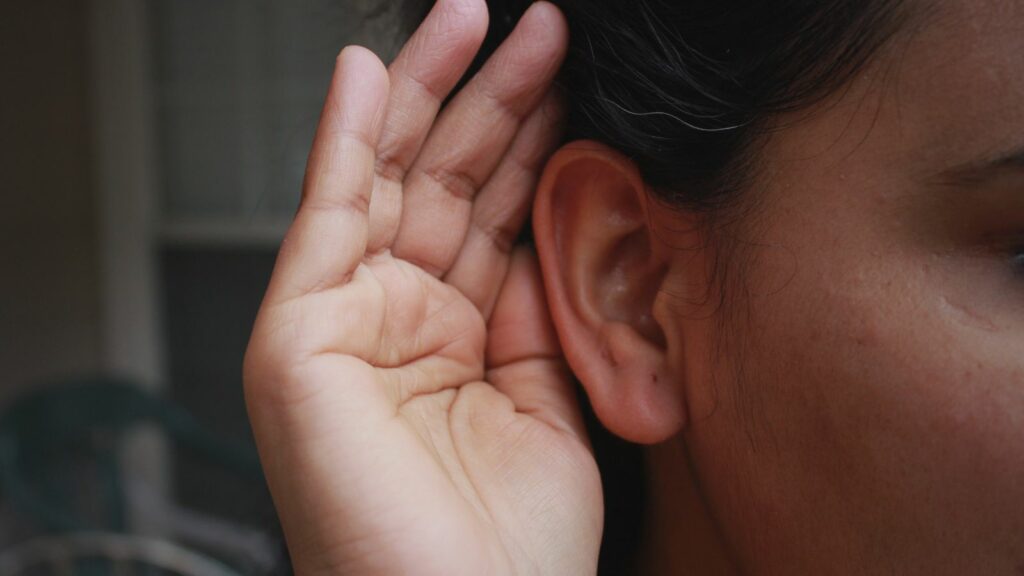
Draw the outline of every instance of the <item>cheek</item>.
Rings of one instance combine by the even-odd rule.
[[[854,254],[844,263],[834,250],[824,259],[815,254],[795,254],[802,265],[781,290],[751,297],[732,332],[735,366],[723,365],[720,380],[735,382],[715,419],[719,425],[716,451],[734,455],[732,477],[759,479],[733,488],[743,507],[807,540],[809,525],[822,548],[841,540],[848,553],[861,556],[878,553],[940,558],[954,553],[962,559],[964,543],[1001,558],[1021,555],[1020,542],[1024,541],[1024,418],[1024,362],[1017,333],[991,316],[991,307],[977,307],[951,288],[953,271],[917,259],[875,258]],[[783,258],[766,255],[750,273],[750,279],[781,269],[793,255]],[[734,445],[722,452],[724,437]]]

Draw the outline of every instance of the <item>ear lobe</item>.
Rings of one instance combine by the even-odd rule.
[[[533,216],[534,232],[551,313],[568,362],[586,390],[598,418],[612,432],[629,441],[655,444],[675,434],[684,424],[685,412],[683,388],[670,371],[664,334],[653,315],[654,302],[664,279],[668,263],[666,251],[649,225],[647,189],[632,161],[601,143],[582,141],[565,145],[549,161],[538,187]]]

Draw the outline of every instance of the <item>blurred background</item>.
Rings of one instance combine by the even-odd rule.
[[[255,455],[242,399],[240,365],[247,338],[282,236],[297,204],[305,161],[336,53],[349,42],[367,45],[387,60],[399,46],[399,2],[384,0],[39,0],[6,3],[0,21],[0,310],[0,575],[108,573],[268,574],[282,563],[276,522]]]

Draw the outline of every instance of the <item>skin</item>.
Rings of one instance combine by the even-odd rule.
[[[724,230],[701,227],[703,217],[656,203],[631,161],[604,144],[576,141],[556,150],[559,105],[548,86],[565,46],[565,24],[554,7],[538,2],[500,52],[438,118],[434,114],[482,41],[487,15],[480,0],[443,0],[388,70],[366,50],[343,51],[311,156],[301,208],[284,244],[245,359],[246,396],[260,452],[298,574],[594,574],[602,521],[600,484],[567,375],[571,367],[605,427],[624,438],[647,445],[652,507],[637,574],[1021,574],[1024,563],[1024,278],[1014,247],[1024,244],[1024,161],[1000,161],[1024,146],[1024,9],[1012,0],[949,0],[906,27],[846,88],[808,109],[779,119],[762,149],[744,217]],[[536,252],[509,243],[532,209]]]
[[[297,574],[588,574],[596,568],[603,514],[599,474],[589,449],[567,368],[547,311],[535,255],[510,241],[524,224],[542,164],[559,140],[560,105],[549,89],[566,47],[566,24],[551,4],[535,3],[502,48],[439,116],[440,104],[469,65],[487,30],[486,6],[479,0],[442,0],[388,69],[368,50],[352,47],[341,52],[310,156],[300,209],[285,238],[246,353],[244,379],[247,405],[261,457]]]
[[[990,161],[1024,151],[1024,10],[1015,1],[949,2],[897,39],[877,63],[858,77],[848,93],[789,123],[766,146],[760,211],[742,233],[762,246],[741,271],[751,295],[721,333],[676,321],[670,329],[679,348],[700,334],[732,340],[730,361],[678,368],[690,383],[685,387],[693,421],[684,434],[707,497],[744,568],[764,573],[843,573],[945,574],[1020,574],[1024,569],[1024,372],[1024,274],[1016,261],[1024,229],[1024,165],[1018,160],[994,165]],[[707,386],[712,379],[734,385]]]

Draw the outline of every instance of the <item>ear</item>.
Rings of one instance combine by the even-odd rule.
[[[664,331],[655,319],[655,301],[668,269],[669,255],[650,224],[648,191],[633,162],[601,143],[583,141],[564,145],[549,161],[539,184],[533,212],[534,235],[552,316],[568,363],[585,388],[598,419],[612,432],[627,440],[640,443],[658,443],[676,434],[685,422],[684,390],[669,369]]]

